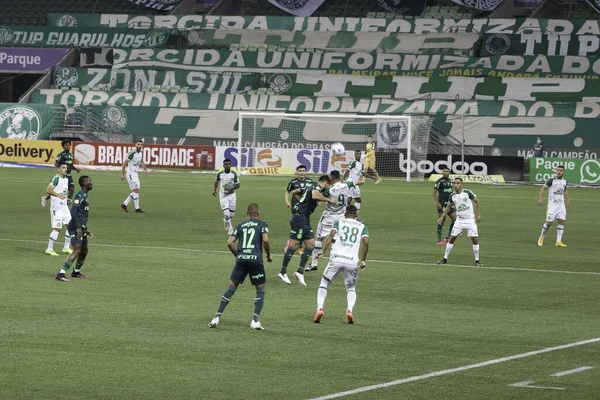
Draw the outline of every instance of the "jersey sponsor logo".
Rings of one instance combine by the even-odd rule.
[[[75,16],[66,14],[67,15],[62,15],[56,22],[56,26],[63,27],[76,27],[78,22]]]
[[[26,106],[13,106],[4,109],[0,114],[0,138],[31,140],[37,139],[41,126],[41,118],[38,112],[31,108]]]
[[[457,209],[458,212],[462,212],[467,211],[471,208],[466,204],[460,204]]]
[[[68,67],[63,67],[59,66],[54,69],[53,78],[55,84],[59,86],[75,86],[78,81],[78,73],[76,68]]]
[[[128,120],[126,112],[122,108],[118,106],[109,106],[103,110],[102,116],[103,120],[111,130],[120,130],[124,129],[127,124]]]
[[[288,91],[292,86],[292,81],[290,77],[286,74],[282,73],[277,73],[279,74],[274,74],[269,78],[268,83],[269,88],[275,92],[275,94],[282,94]]]

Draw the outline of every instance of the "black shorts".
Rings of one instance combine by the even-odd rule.
[[[69,236],[70,236],[72,246],[73,245],[80,245],[83,247],[87,247],[87,233],[84,229],[81,239],[77,239],[77,232],[75,227],[69,226],[68,225],[67,231]]]
[[[437,208],[438,214],[442,214],[443,212],[446,208],[448,204],[448,201],[442,203],[442,208]],[[454,207],[452,207],[448,213],[447,215],[450,215],[455,213],[456,211]]]
[[[238,284],[243,284],[245,279],[249,274],[252,285],[256,286],[265,283],[266,279],[264,265],[262,262],[251,261],[241,260],[237,260],[230,277],[230,280]]]
[[[71,174],[67,174],[67,176],[66,176],[68,180],[68,188],[74,188],[74,182]]]
[[[315,236],[312,228],[310,225],[310,220],[298,214],[294,214],[290,220],[290,239],[296,240],[300,241],[308,239],[313,239]]]

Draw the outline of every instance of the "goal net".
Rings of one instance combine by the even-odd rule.
[[[404,178],[408,181],[423,179],[423,174],[414,171],[417,163],[426,159],[432,118],[424,116],[361,115],[343,114],[302,114],[255,112],[241,112],[239,116],[238,135],[238,168],[245,170],[252,174],[277,175],[290,175],[295,173],[295,167],[301,164],[306,166],[309,174],[325,174],[337,169],[343,171],[349,162],[355,158],[354,151],[361,150],[362,154],[361,162],[365,160],[368,138],[371,134],[376,154],[376,169],[380,176]],[[331,145],[336,142],[342,143],[346,150],[345,156],[334,156],[331,151]]]

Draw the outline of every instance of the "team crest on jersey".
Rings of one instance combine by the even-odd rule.
[[[406,139],[408,131],[407,130],[407,123],[404,121],[396,121],[394,122],[383,122],[378,124],[378,135],[381,140],[387,145],[391,147],[400,147],[401,143],[402,145]]]
[[[37,139],[41,126],[41,117],[37,111],[27,106],[14,106],[3,109],[0,113],[0,138],[31,140]]]
[[[485,44],[486,51],[491,54],[496,55],[505,53],[509,48],[511,44],[510,38],[505,34],[494,34],[489,36]]]
[[[283,7],[290,10],[296,10],[300,9],[304,7],[308,4],[309,0],[273,0],[282,7]]]
[[[69,67],[65,67],[57,66],[54,70],[53,76],[54,84],[58,86],[75,86],[78,81],[78,73],[76,68]]]
[[[62,27],[73,27],[77,26],[77,20],[73,15],[69,15],[67,14],[61,16],[56,23],[57,26]]]
[[[167,43],[169,36],[169,32],[165,29],[154,29],[148,33],[145,37],[143,43],[143,47],[157,47],[162,46]]]
[[[118,106],[109,106],[104,109],[102,114],[103,120],[108,126],[110,129],[119,130],[124,129],[127,124],[128,120],[126,112],[122,108]]]
[[[291,78],[286,74],[282,73],[273,74],[269,79],[268,84],[269,88],[275,92],[275,94],[281,94],[287,92],[291,88],[292,84]]]
[[[202,46],[206,43],[206,39],[202,31],[196,30],[192,30],[187,32],[187,38],[190,45],[198,46]]]
[[[13,42],[14,38],[14,33],[12,29],[4,26],[0,26],[0,44],[8,44]]]

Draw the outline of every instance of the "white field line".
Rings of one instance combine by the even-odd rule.
[[[436,265],[435,262],[429,263],[394,261],[378,260],[367,260],[367,264],[372,263],[376,263],[402,265],[410,265],[445,268],[450,267],[486,270],[502,270],[511,271],[534,272],[579,275],[593,275],[600,276],[600,272],[575,271],[555,270],[507,267],[480,267],[472,265],[462,265],[454,264]],[[140,249],[156,250],[183,251],[205,253],[232,254],[228,251],[220,250],[198,249],[174,247],[156,246],[105,244],[89,242],[88,244],[91,248],[95,246],[102,247]],[[47,241],[32,240],[12,239],[0,238],[0,241],[11,242],[34,243],[47,243]],[[283,254],[271,254],[275,257],[283,257]],[[327,257],[322,258],[327,259]]]
[[[560,350],[593,343],[600,342],[600,338],[595,338],[587,340],[528,352],[510,356],[454,368],[448,369],[388,382],[359,388],[315,398],[312,400],[323,400],[337,398],[364,392],[400,385],[406,383],[418,381],[436,377],[488,366],[498,364],[505,362]]]
[[[566,371],[559,372],[551,375],[549,376],[557,377],[561,377],[567,375],[574,374],[580,372],[581,372],[595,368],[591,366],[584,366],[578,368]]]

